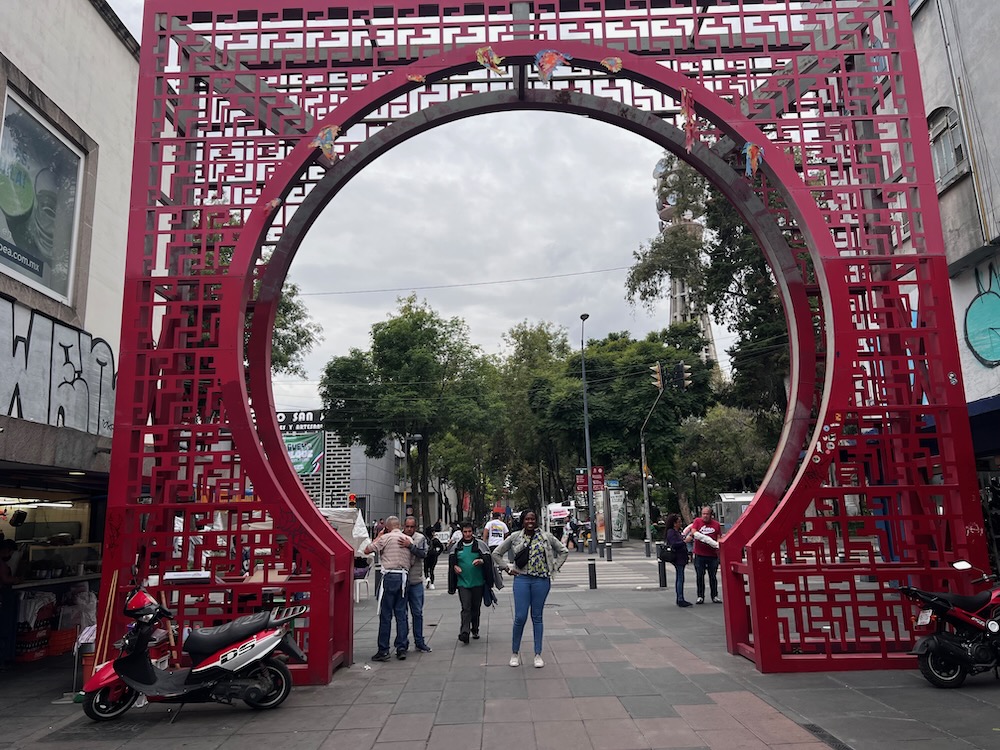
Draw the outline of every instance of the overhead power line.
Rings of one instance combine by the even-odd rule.
[[[300,292],[298,296],[332,296],[383,293],[391,293],[456,288],[509,284],[534,281],[573,277],[626,270],[630,267],[614,267],[609,268],[550,275],[487,281],[420,286],[359,290],[324,291],[318,292]]]

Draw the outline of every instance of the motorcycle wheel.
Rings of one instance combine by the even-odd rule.
[[[139,693],[129,686],[119,683],[86,694],[84,699],[83,706],[84,713],[91,719],[95,721],[108,721],[116,719],[130,709],[139,697]]]
[[[256,671],[254,675],[258,675],[265,670],[272,684],[272,690],[259,700],[244,699],[245,704],[254,709],[273,709],[280,705],[290,694],[292,686],[292,679],[290,671],[284,663],[274,658],[268,658],[263,661],[260,669]]]
[[[936,687],[944,689],[957,688],[963,684],[967,675],[967,670],[965,666],[938,652],[929,652],[918,655],[918,660],[920,671],[927,681]]]

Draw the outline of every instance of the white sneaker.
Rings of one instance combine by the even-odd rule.
[[[431,590],[435,590],[435,584],[431,583],[429,586],[430,591]]]
[[[533,663],[535,668],[544,668],[544,662],[540,654],[535,654]]]
[[[520,657],[518,653],[514,653],[511,657],[509,663],[509,667],[519,667],[521,662],[520,661]]]

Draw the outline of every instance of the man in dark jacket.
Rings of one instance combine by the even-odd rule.
[[[459,640],[466,645],[471,637],[479,640],[480,616],[485,591],[489,591],[494,586],[494,568],[489,549],[483,541],[475,538],[473,524],[466,522],[461,525],[462,539],[453,546],[449,555],[449,594],[458,593],[462,608]]]

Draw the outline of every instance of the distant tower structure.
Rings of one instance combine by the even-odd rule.
[[[659,229],[662,235],[671,232],[685,232],[700,239],[704,232],[704,226],[689,212],[680,215],[676,208],[677,198],[672,186],[677,177],[677,170],[670,168],[677,163],[664,156],[655,166],[653,176],[656,181],[655,190],[657,211],[660,221]],[[669,316],[670,324],[696,321],[707,343],[701,353],[702,360],[711,359],[719,370],[718,358],[710,316],[707,311],[697,309],[692,299],[691,289],[685,281],[671,277],[670,282],[670,303]]]

